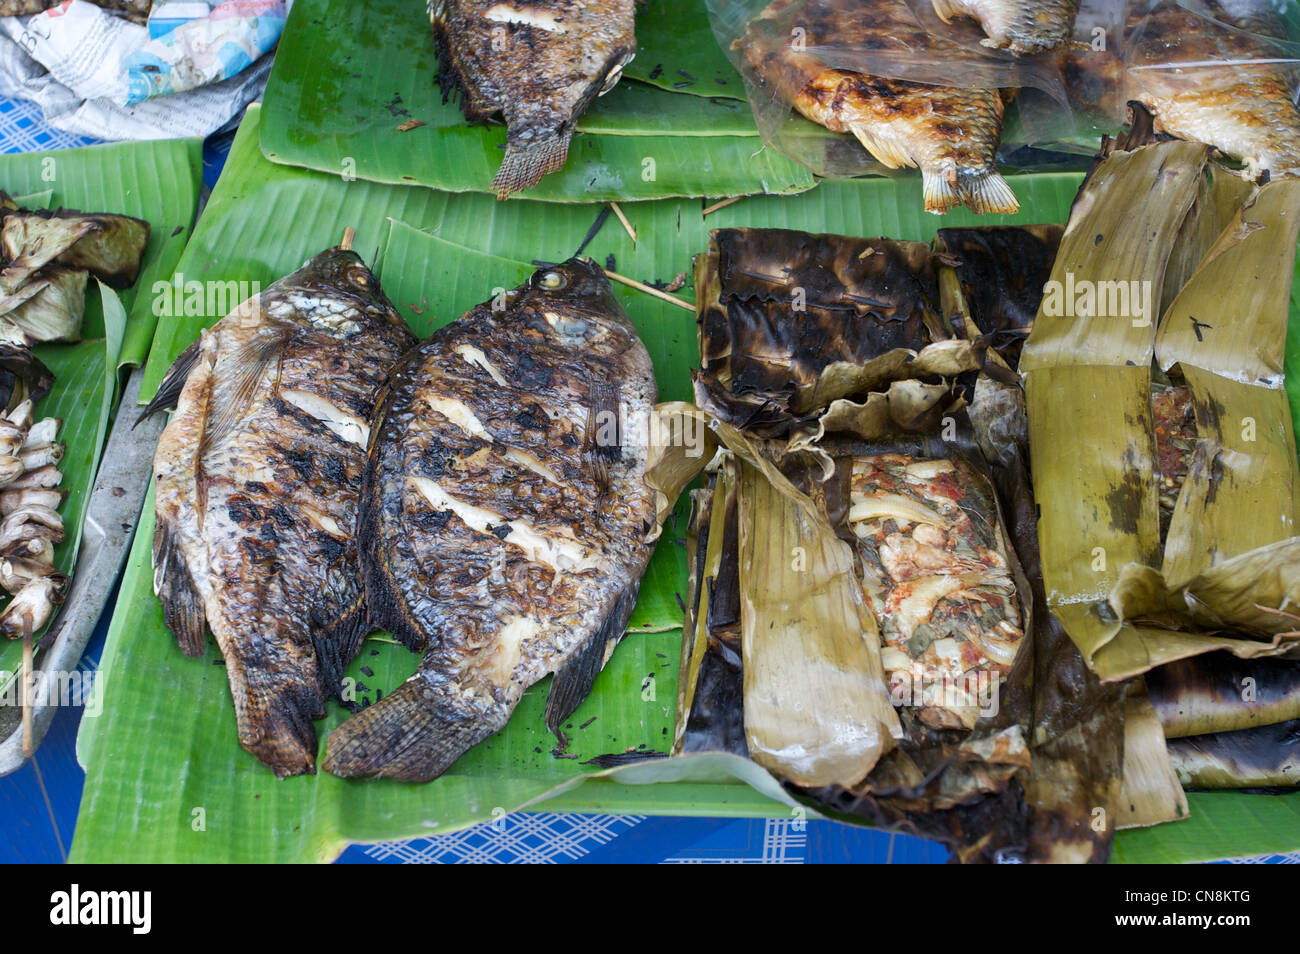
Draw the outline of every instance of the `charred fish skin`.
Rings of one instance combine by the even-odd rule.
[[[500,199],[529,188],[564,165],[578,119],[596,97],[614,87],[635,51],[634,0],[429,0],[428,11],[434,28],[444,100],[458,93],[464,113],[471,122],[486,121],[500,113],[508,126],[506,153],[492,184]]]
[[[1133,3],[1129,26],[1131,50],[1125,74],[1125,98],[1139,101],[1153,114],[1155,130],[1182,139],[1207,143],[1244,164],[1244,177],[1254,180],[1266,173],[1272,178],[1300,177],[1300,109],[1292,96],[1291,55],[1269,39],[1285,40],[1285,28],[1270,0],[1207,0],[1206,6],[1217,25],[1170,0]]]
[[[176,412],[160,438],[155,457],[154,587],[180,648],[189,656],[202,655],[206,621],[225,658],[241,745],[281,777],[315,772],[316,738],[312,720],[324,716],[326,693],[339,691],[342,673],[369,628],[357,558],[356,524],[370,417],[377,393],[396,359],[416,341],[357,254],[333,248],[241,305],[206,332],[176,361],[146,414],[175,404]]]
[[[1037,54],[1053,50],[1070,37],[1079,8],[1079,0],[932,0],[935,12],[946,23],[957,17],[968,17],[978,22],[986,35],[983,45],[996,49],[1004,49],[1016,54]]]
[[[812,51],[826,47],[843,49],[850,41],[886,53],[914,50],[940,55],[950,46],[954,55],[960,52],[956,45],[930,34],[918,22],[904,0],[820,0],[793,8],[790,0],[776,0],[750,22],[745,35],[735,42],[756,74],[805,117],[836,133],[851,133],[874,158],[887,168],[916,167],[922,171],[925,209],[937,215],[961,204],[978,213],[1012,214],[1020,208],[1013,192],[995,166],[1005,107],[1000,90],[937,86],[830,67]],[[805,48],[796,49],[789,41],[790,22],[805,30]]]
[[[652,547],[644,542],[655,521],[652,495],[644,482],[647,447],[637,432],[657,397],[648,353],[611,293],[607,279],[586,259],[541,269],[502,301],[483,303],[411,351],[396,368],[372,429],[360,531],[367,598],[376,622],[425,653],[416,673],[399,688],[338,727],[328,739],[325,770],[346,777],[374,776],[424,782],[441,774],[467,750],[504,727],[525,689],[554,672],[545,722],[554,731],[577,708],[622,636]]]

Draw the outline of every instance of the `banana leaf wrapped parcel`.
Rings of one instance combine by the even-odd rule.
[[[1023,433],[993,433],[966,409],[981,382],[1014,389],[1015,376],[984,335],[966,336],[976,325],[960,296],[941,292],[940,272],[953,262],[917,243],[811,235],[780,230],[718,229],[696,264],[702,368],[695,381],[699,408],[669,404],[661,413],[707,420],[716,438],[710,489],[695,493],[690,584],[677,752],[708,746],[754,758],[823,812],[938,838],[962,860],[1104,860],[1120,823],[1128,686],[1101,684],[1045,607]],[[819,635],[828,653],[866,643],[878,674],[857,693],[887,697],[897,724],[874,755],[834,778],[761,757],[754,743],[781,713],[806,731],[785,731],[789,751],[815,740],[828,703],[817,684],[798,682],[789,669],[762,665],[772,643],[764,607],[801,607],[785,637]],[[850,580],[836,581],[845,611],[833,616],[820,612],[829,584],[818,577],[829,540],[848,551]],[[1181,795],[1166,763],[1162,785],[1166,803]],[[764,538],[778,539],[766,559],[757,559]],[[1155,718],[1156,763],[1163,759],[1163,739]],[[733,648],[738,603],[740,654]]]

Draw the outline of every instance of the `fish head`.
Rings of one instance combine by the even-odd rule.
[[[594,350],[616,353],[624,352],[639,340],[635,328],[614,295],[610,284],[602,269],[590,259],[575,257],[565,262],[539,268],[525,284],[514,290],[515,305],[530,327],[556,338],[563,346],[577,350]]]
[[[279,309],[326,332],[342,336],[352,335],[375,321],[402,325],[402,319],[383,292],[379,280],[355,251],[335,247],[316,255],[296,271],[270,286],[262,295],[262,309],[275,317]]]

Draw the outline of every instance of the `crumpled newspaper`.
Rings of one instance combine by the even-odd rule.
[[[66,0],[36,16],[0,18],[0,95],[37,101],[51,126],[85,136],[110,140],[207,136],[238,118],[246,105],[261,96],[287,10],[285,0],[233,0],[223,3],[208,2],[160,3],[151,14],[148,27],[132,23],[83,0]]]

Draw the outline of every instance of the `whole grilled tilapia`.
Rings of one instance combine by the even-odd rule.
[[[1153,114],[1155,130],[1183,139],[1208,143],[1245,164],[1245,176],[1252,179],[1267,171],[1272,178],[1300,176],[1300,112],[1293,95],[1296,77],[1295,66],[1275,4],[1269,0],[1205,0],[1205,7],[1214,19],[1198,15],[1170,0],[1134,0],[1129,19],[1129,51],[1125,74],[1125,99],[1139,101]]]
[[[505,156],[492,184],[500,199],[535,185],[543,176],[564,166],[577,120],[595,98],[616,85],[624,65],[635,56],[634,0],[429,0],[428,11],[434,27],[444,99],[457,92],[466,117],[474,123],[502,114],[508,128]]]
[[[155,589],[180,648],[191,657],[203,653],[205,619],[225,658],[241,745],[281,776],[314,772],[317,744],[312,719],[323,717],[326,692],[337,692],[344,667],[355,654],[369,626],[357,562],[356,523],[371,416],[377,394],[395,360],[416,342],[362,260],[353,251],[330,249],[244,303],[203,334],[173,365],[146,414],[177,402],[175,414],[160,438],[155,456],[156,522],[153,550]]]
[[[943,87],[829,67],[819,50],[847,50],[854,46],[892,56],[915,53],[928,56],[959,55],[959,47],[923,29],[904,0],[816,0],[796,5],[790,0],[776,0],[749,23],[745,34],[733,43],[765,85],[809,119],[836,133],[850,132],[875,159],[888,168],[919,167],[922,173],[925,209],[936,214],[961,204],[976,212],[1013,213],[1020,207],[1012,191],[994,165],[1005,106],[999,89]],[[790,42],[792,24],[803,31],[800,45]]]
[[[419,781],[437,777],[470,748],[504,727],[526,688],[555,672],[546,710],[546,724],[555,731],[580,703],[623,634],[651,548],[644,540],[656,521],[651,490],[646,486],[644,426],[656,395],[650,358],[599,269],[586,260],[574,260],[543,269],[500,301],[481,304],[409,353],[395,369],[373,426],[360,526],[367,599],[374,619],[412,648],[426,651],[416,673],[399,688],[338,727],[328,739],[324,768],[341,776],[377,776]]]
[[[931,0],[936,13],[946,22],[956,17],[968,17],[978,22],[986,35],[983,44],[992,48],[1005,49],[1017,54],[1034,54],[1049,51],[1060,45],[1070,36],[1079,8],[1079,0]]]

